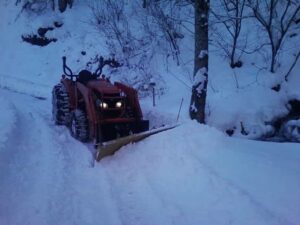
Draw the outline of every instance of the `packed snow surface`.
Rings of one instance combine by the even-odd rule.
[[[6,126],[6,132],[11,132],[0,147],[0,224],[37,224],[41,225],[58,224],[79,224],[83,225],[94,224],[210,224],[250,224],[298,225],[300,220],[300,157],[298,144],[268,143],[229,138],[215,129],[192,122],[186,123],[177,128],[151,137],[138,143],[125,146],[113,156],[104,159],[98,163],[93,161],[92,146],[82,144],[73,139],[66,128],[54,126],[49,110],[50,100],[41,100],[34,97],[1,89],[0,94],[8,102],[1,114],[1,122],[10,115],[13,108],[14,116]]]

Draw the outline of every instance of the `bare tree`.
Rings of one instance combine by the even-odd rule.
[[[104,0],[100,2],[95,2],[90,5],[94,17],[92,23],[97,29],[100,33],[104,34],[107,39],[111,41],[107,43],[111,51],[111,52],[117,54],[125,60],[127,64],[129,59],[135,56],[138,53],[134,50],[142,48],[139,46],[140,42],[134,35],[128,21],[128,17],[124,11],[125,5],[125,1]]]
[[[246,0],[220,0],[220,4],[216,10],[212,9],[211,10],[212,15],[215,17],[217,24],[222,23],[230,37],[229,44],[223,37],[219,44],[224,51],[227,56],[230,60],[230,65],[232,68],[242,65],[238,58],[242,55],[236,56],[237,48],[242,27],[242,21],[244,18],[244,14],[245,4]],[[217,36],[224,36],[224,34],[218,33]]]
[[[125,0],[116,1],[110,0],[104,0],[100,2],[92,2],[91,7],[93,14],[93,25],[110,40],[109,47],[113,52],[117,52],[120,48],[122,50],[121,54],[127,62],[133,57],[138,58],[144,54],[145,61],[148,65],[153,54],[162,53],[168,57],[173,55],[173,59],[179,64],[179,57],[180,53],[179,44],[180,40],[184,37],[181,31],[182,27],[181,22],[181,17],[183,17],[180,12],[181,5],[177,4],[177,1],[166,0],[152,1],[147,0],[145,1],[132,1],[131,6],[128,6]],[[136,17],[136,21],[133,27],[128,21],[132,21],[132,17]],[[137,33],[134,26],[138,26],[140,30]],[[126,6],[127,10],[123,10]],[[146,3],[146,9],[144,7]]]
[[[285,76],[285,81],[288,81],[288,77],[295,66],[297,62],[300,57],[300,48],[298,52],[299,53],[297,53],[293,62]]]
[[[278,55],[281,49],[288,32],[295,23],[296,18],[299,13],[300,9],[300,0],[266,0],[262,1],[256,0],[247,0],[248,5],[251,9],[255,18],[263,28],[267,34],[269,42],[271,49],[271,55],[270,70],[273,74],[276,70],[276,66],[278,59]]]
[[[96,28],[100,35],[106,37],[107,40],[105,44],[111,55],[116,56],[123,65],[123,67],[119,69],[122,70],[123,74],[131,74],[123,77],[124,81],[147,94],[147,86],[152,78],[156,80],[156,88],[157,94],[163,93],[164,82],[159,71],[153,66],[155,55],[160,54],[169,56],[170,46],[160,28],[157,20],[150,14],[151,6],[149,0],[146,9],[143,8],[142,0],[132,0],[130,5],[126,0],[113,1],[115,0],[103,0],[101,1],[91,1],[90,7],[93,14],[93,17],[91,21],[92,25]]]
[[[147,6],[147,0],[143,0],[143,8],[146,8]]]
[[[190,105],[190,115],[191,119],[196,119],[200,123],[205,123],[205,110],[207,89],[208,77],[208,27],[209,5],[209,0],[194,0],[195,14],[195,45],[194,66],[194,70],[193,74],[194,78],[194,84],[192,89],[192,93]]]
[[[180,17],[178,12],[179,12],[178,8],[182,6],[177,5],[177,2],[172,1],[169,0],[165,1],[160,1],[148,3],[148,12],[155,22],[161,31],[165,39],[169,45],[171,52],[178,65],[179,65],[179,58],[180,50],[178,42],[184,37],[182,33],[180,31]],[[166,7],[167,8],[171,9],[167,12],[165,11]]]

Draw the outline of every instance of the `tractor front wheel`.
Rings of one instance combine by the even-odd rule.
[[[52,115],[54,120],[57,125],[67,125],[69,122],[70,113],[69,104],[69,97],[67,92],[63,84],[62,83],[58,83],[60,84],[55,85],[52,91]]]
[[[281,130],[282,135],[289,140],[297,142],[300,142],[300,121],[299,119],[297,120],[289,120],[282,125]]]
[[[71,115],[70,125],[69,126],[71,134],[74,138],[82,142],[86,142],[89,141],[89,129],[88,120],[85,112],[79,109],[77,109],[73,111]]]

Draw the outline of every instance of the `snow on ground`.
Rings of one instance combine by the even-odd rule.
[[[96,40],[94,32],[86,32],[88,28],[86,21],[88,17],[75,5],[71,14],[68,10],[63,14],[51,12],[44,17],[14,18],[18,11],[9,1],[0,3],[6,10],[2,11],[1,29],[5,30],[5,35],[0,35],[0,49],[3,56],[0,63],[0,225],[66,225],[123,224],[127,225],[166,224],[253,225],[300,225],[300,157],[299,144],[261,142],[230,138],[214,128],[200,125],[188,120],[188,109],[190,93],[190,68],[186,70],[174,66],[169,68],[164,77],[167,85],[166,95],[156,97],[156,107],[152,107],[151,97],[141,100],[145,117],[151,120],[151,126],[159,126],[176,122],[181,99],[184,99],[179,121],[181,125],[177,128],[148,138],[138,143],[125,146],[113,156],[104,159],[98,163],[93,162],[93,144],[83,144],[73,139],[65,127],[55,126],[51,118],[51,87],[59,81],[61,72],[61,55],[68,55],[68,61],[77,71],[101,46],[101,41]],[[296,89],[284,88],[284,93],[277,93],[268,89],[280,78],[269,74],[259,73],[250,67],[234,70],[240,76],[236,77],[215,55],[211,60],[208,104],[209,124],[225,130],[242,111],[246,114],[239,119],[248,121],[250,126],[268,121],[270,115],[278,115],[286,113],[284,108],[273,106],[286,102],[286,96],[298,96]],[[34,47],[22,42],[20,37],[21,33],[35,31],[39,25],[48,26],[55,18],[64,22],[64,29],[56,30],[50,34],[59,39],[45,48]],[[298,78],[292,73],[290,86],[297,84]],[[82,50],[88,51],[86,56],[79,55]],[[257,101],[257,93],[265,101]]]
[[[297,144],[284,144],[264,143],[234,139],[230,139],[214,129],[191,122],[174,130],[150,138],[140,143],[125,147],[113,157],[103,160],[103,164],[109,167],[109,176],[117,190],[120,196],[120,201],[130,207],[134,218],[134,212],[138,209],[152,213],[144,215],[141,213],[140,223],[125,222],[125,224],[298,224],[300,220],[299,214],[300,208],[299,180],[300,176],[299,162],[300,158]],[[152,216],[158,214],[161,210],[156,207],[161,206],[164,213],[157,218]],[[146,188],[139,183],[146,183],[151,186]],[[127,209],[124,218],[128,217]],[[120,211],[126,210],[121,206]],[[122,172],[122,176],[116,176]]]
[[[2,96],[0,96],[1,113],[0,118],[0,152],[3,147],[4,144],[7,140],[9,136],[12,132],[16,125],[16,113],[14,108],[13,105]]]
[[[15,108],[18,128],[6,142],[0,153],[0,224],[100,224],[222,224],[290,224],[299,225],[300,197],[300,157],[298,144],[283,144],[252,141],[228,138],[218,131],[207,126],[200,126],[193,121],[174,129],[149,138],[139,143],[125,146],[113,156],[104,159],[99,163],[92,163],[92,147],[78,142],[71,137],[65,127],[56,127],[52,122],[49,108],[50,100],[41,100],[22,94],[1,89],[0,94],[13,104]]]
[[[289,99],[299,99],[299,89],[295,87],[295,84],[300,83],[296,68],[292,73],[291,78],[291,82],[285,83],[281,73],[277,73],[273,74],[265,70],[260,70],[252,66],[249,62],[241,68],[231,69],[227,62],[218,57],[213,56],[210,60],[210,76],[208,85],[207,114],[207,123],[212,126],[216,127],[223,131],[234,128],[235,132],[235,136],[254,139],[272,134],[272,127],[268,126],[275,120],[283,117],[289,113],[287,107]],[[249,135],[241,135],[241,124],[242,123]],[[270,89],[278,84],[281,84],[281,90],[278,92]]]
[[[62,127],[55,127],[50,117],[49,108],[50,101],[42,101],[25,95],[15,94],[5,91],[1,91],[1,95],[11,100],[15,107],[17,112],[17,128],[11,136],[6,141],[0,152],[0,175],[1,179],[0,188],[0,224],[7,225],[30,224],[94,224],[101,221],[105,224],[118,224],[118,216],[109,191],[110,187],[106,181],[106,176],[103,170],[92,168],[92,155],[87,146],[79,143],[71,138],[67,130]]]

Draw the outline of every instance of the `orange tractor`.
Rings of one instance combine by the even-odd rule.
[[[77,75],[73,74],[72,70],[66,65],[66,57],[63,57],[63,69],[64,73],[59,84],[55,85],[52,91],[52,113],[54,121],[58,125],[64,125],[68,127],[73,137],[82,142],[86,142],[94,140],[97,150],[96,160],[98,161],[104,157],[113,154],[123,146],[132,142],[137,142],[151,135],[176,127],[178,125],[166,126],[160,128],[149,130],[149,120],[143,120],[143,116],[138,98],[137,91],[131,87],[118,82],[112,84],[109,79],[102,74],[103,67],[107,65],[111,67],[118,67],[121,65],[113,59],[104,60],[103,57],[100,57],[97,70],[93,73],[84,69]]]
[[[66,57],[63,57],[63,69],[64,73],[59,84],[55,85],[52,92],[52,113],[54,121],[58,125],[66,125],[70,130],[72,136],[80,141],[85,142],[95,140],[96,145],[100,145],[104,142],[131,135],[149,130],[149,120],[142,120],[143,117],[138,98],[137,91],[130,87],[118,82],[112,84],[109,79],[102,75],[102,70],[104,66],[117,67],[121,65],[113,59],[104,60],[101,56],[97,70],[93,73],[84,69],[77,75],[73,74],[72,70],[66,65]]]

